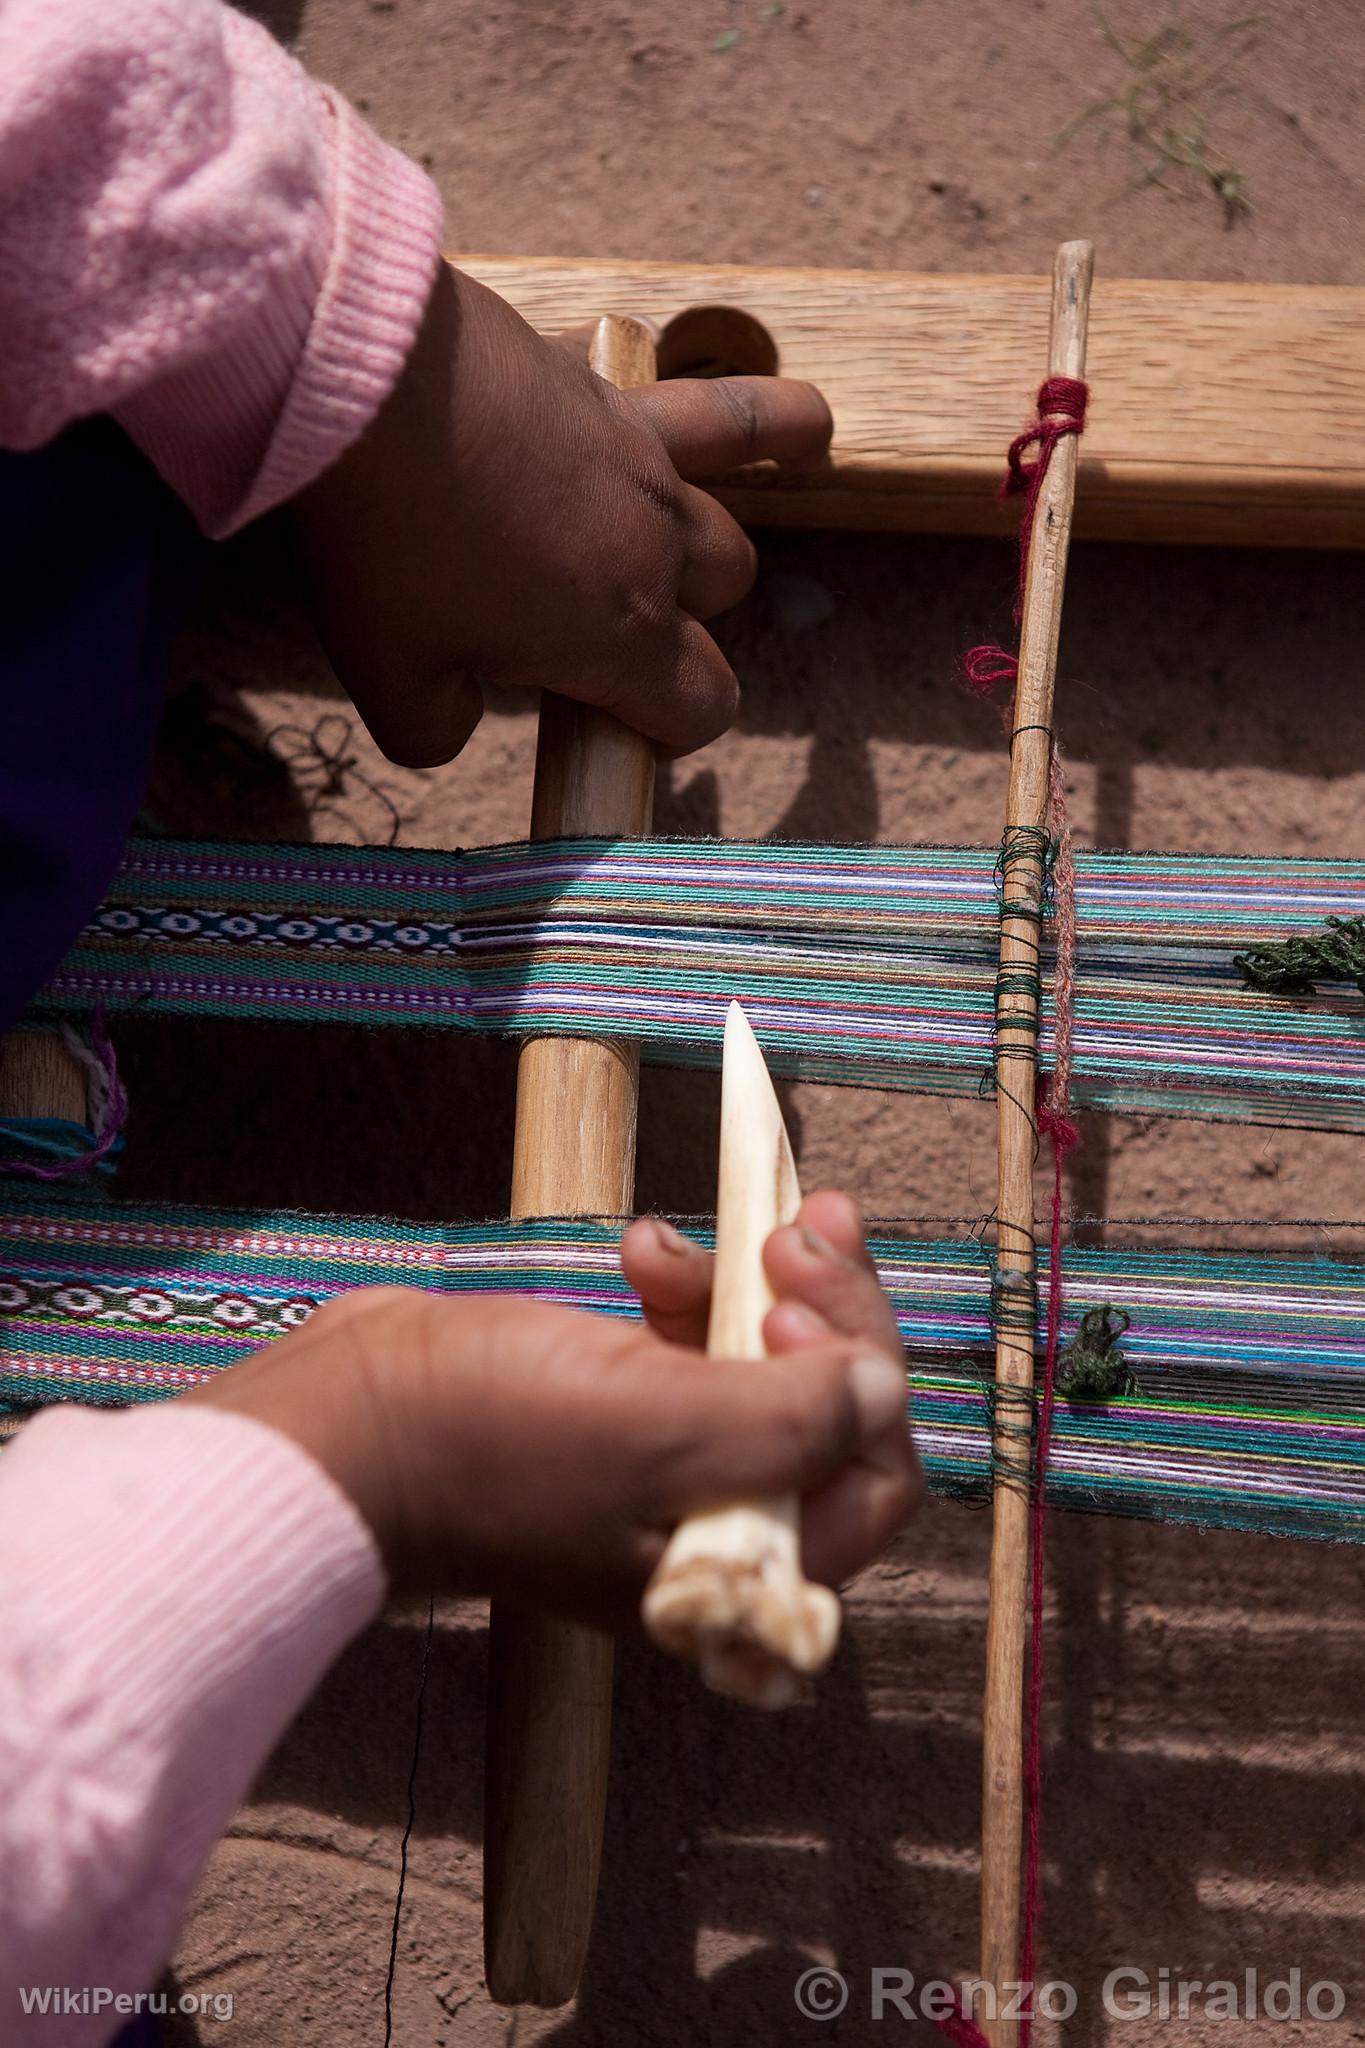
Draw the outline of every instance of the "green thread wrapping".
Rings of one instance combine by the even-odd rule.
[[[1098,1402],[1127,1397],[1137,1390],[1136,1381],[1118,1344],[1131,1325],[1132,1317],[1124,1310],[1107,1303],[1084,1312],[1074,1337],[1059,1352],[1055,1372],[1055,1390],[1070,1403]]]
[[[1037,1400],[1033,1389],[987,1378],[984,1388],[985,1401],[990,1423],[989,1471],[992,1484],[1007,1486],[1026,1494],[1031,1491],[1034,1446],[1037,1426]]]
[[[1028,1492],[1031,1486],[1037,1418],[1037,1399],[1033,1386],[1019,1386],[992,1376],[985,1382],[985,1401],[991,1425],[989,1467],[992,1482]],[[1036,1340],[1037,1288],[1034,1273],[1012,1269],[1000,1270],[994,1256],[991,1260],[990,1319],[994,1336],[1032,1354]]]
[[[1008,1269],[1002,1274],[992,1261],[991,1318],[993,1332],[999,1337],[1017,1336],[1027,1338],[1030,1350],[1034,1341],[1037,1318],[1037,1285],[1032,1272]]]
[[[1365,915],[1347,919],[1329,915],[1324,932],[1263,945],[1233,957],[1247,989],[1284,996],[1311,996],[1317,992],[1317,981],[1351,982],[1365,994]]]
[[[1048,907],[1056,848],[1050,834],[1042,827],[1020,825],[1006,827],[995,869],[1001,923],[1007,918],[1026,921],[1033,933],[1031,960],[998,967],[995,982],[993,1061],[990,1075],[983,1077],[983,1093],[992,1081],[1002,1092],[1001,1063],[1015,1058],[1036,1066],[1042,1003],[1041,963],[1043,922]],[[991,1426],[990,1471],[992,1482],[1027,1493],[1031,1487],[1038,1404],[1033,1389],[993,1378],[986,1383],[985,1398]],[[1032,1269],[1034,1246],[1029,1236],[1030,1270],[1001,1269],[993,1258],[990,1300],[991,1327],[995,1336],[1033,1354],[1037,1327],[1037,1283]],[[1010,997],[1026,998],[1026,1007],[1005,1008]]]
[[[1001,1061],[1020,1058],[1036,1063],[1042,1004],[1041,960],[1043,920],[1047,910],[1056,848],[1045,828],[1019,825],[1006,828],[995,868],[1000,917],[1026,921],[1035,931],[1031,962],[1015,962],[998,968],[995,981],[995,1023],[992,1078],[999,1086]],[[1005,1009],[1009,997],[1027,998],[1026,1007]],[[1040,883],[1036,896],[1033,892],[1035,875]]]
[[[991,1073],[983,1078],[983,1093],[992,1083],[1004,1093],[1001,1062],[1019,1058],[1035,1069],[1042,1007],[1041,959],[1043,922],[1048,907],[1057,847],[1045,828],[1019,825],[1005,829],[995,869],[1001,923],[1007,918],[1026,921],[1032,931],[1031,960],[998,967],[995,982],[993,1059]],[[1005,1485],[1027,1494],[1031,1488],[1038,1413],[1034,1389],[993,1378],[986,1382],[985,1397],[991,1427],[990,1472],[992,1485]],[[996,1337],[1032,1355],[1036,1341],[1038,1302],[1033,1264],[1034,1244],[1028,1235],[1029,1270],[1002,1269],[991,1259],[990,1324]],[[1025,1008],[1005,1008],[1009,997],[1027,998]]]

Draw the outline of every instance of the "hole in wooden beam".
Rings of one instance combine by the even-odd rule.
[[[779,365],[779,353],[770,331],[752,315],[739,308],[722,305],[704,305],[685,309],[667,324],[660,338],[657,354],[659,379],[710,378],[735,375],[775,375]]]

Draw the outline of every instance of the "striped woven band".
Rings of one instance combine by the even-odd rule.
[[[619,1271],[613,1230],[583,1221],[430,1226],[359,1219],[14,1199],[0,1206],[0,1399],[23,1406],[60,1399],[109,1404],[168,1397],[303,1323],[320,1301],[356,1285],[405,1280],[442,1293],[513,1293],[626,1316],[639,1310]],[[1054,1505],[1319,1538],[1365,1541],[1365,1421],[1359,1391],[1365,1367],[1365,1266],[1268,1254],[1070,1248],[1065,1255],[1065,1337],[1093,1305],[1120,1301],[1133,1320],[1122,1345],[1138,1391],[1103,1404],[1059,1404],[1047,1488]],[[946,1494],[982,1499],[990,1488],[991,1269],[980,1243],[914,1242],[883,1235],[872,1246],[907,1342],[915,1433],[932,1487]]]
[[[783,1072],[858,1084],[970,1095],[992,1086],[992,1014],[998,935],[998,857],[987,850],[654,840],[553,842],[450,852],[133,842],[107,901],[36,1006],[35,1018],[121,1011],[435,1027],[522,1035],[563,1032],[638,1038],[647,1056],[671,1064],[716,1064],[727,1001],[742,998],[773,1065]],[[1365,1130],[1365,1036],[1356,989],[1292,1001],[1243,989],[1231,955],[1365,910],[1365,862],[1092,853],[1077,856],[1079,959],[1075,1031],[1075,1099],[1096,1107]]]

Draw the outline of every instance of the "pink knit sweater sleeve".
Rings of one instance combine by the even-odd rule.
[[[170,1954],[197,1874],[271,1747],[339,1651],[380,1609],[385,1583],[374,1541],[351,1505],[306,1454],[273,1429],[236,1414],[174,1404],[120,1414],[58,1409],[36,1420],[0,1457],[0,1896],[0,2038],[8,2047],[91,2048],[113,2034],[138,1994],[150,1991]]]
[[[416,165],[378,140],[343,99],[311,79],[261,27],[215,0],[0,0],[0,447],[34,449],[81,415],[112,412],[209,532],[221,536],[304,487],[355,440],[391,390],[415,336],[438,260],[442,208],[432,183]]]

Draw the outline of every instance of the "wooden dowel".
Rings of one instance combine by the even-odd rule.
[[[982,1978],[999,1989],[1018,1980],[1023,1822],[1023,1692],[1029,1565],[1030,1421],[1036,1332],[1034,1165],[1040,946],[1055,674],[1077,465],[1077,436],[1062,438],[1052,453],[1035,509],[1027,561],[1007,803],[996,1039],[999,1159],[997,1226],[995,1478],[983,1731]],[[1061,245],[1054,266],[1048,375],[1084,378],[1093,247],[1081,241]],[[1013,2048],[1018,2021],[986,2015],[983,2028],[995,2048]]]
[[[576,1991],[589,1944],[600,1861],[608,1766],[613,1650],[610,1638],[590,1630],[496,1608],[491,1620],[486,1763],[484,1866],[485,1973],[492,1997],[503,2004],[563,2005]],[[511,1216],[626,1213],[633,1204],[639,1048],[606,1041],[551,1036],[525,1043],[518,1066]],[[532,838],[647,833],[652,819],[654,749],[614,718],[551,695],[541,711],[532,813]],[[637,321],[615,317],[599,322],[590,358],[597,372],[620,389],[654,382],[654,351],[649,331]]]
[[[56,1030],[16,1030],[0,1038],[0,1116],[11,1118],[58,1118],[84,1125],[88,1113],[86,1072]]]

